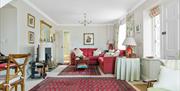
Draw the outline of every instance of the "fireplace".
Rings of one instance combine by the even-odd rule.
[[[53,50],[53,44],[51,43],[41,43],[39,47],[39,59],[40,61],[44,61],[48,66],[49,69],[56,67],[56,61],[54,59],[54,54],[53,56],[54,51],[53,53],[54,48]]]
[[[51,52],[51,48],[45,48],[45,63],[49,63],[51,60],[52,56]]]
[[[39,48],[40,46],[39,55],[40,55],[39,58],[40,61],[48,61],[48,60],[52,61],[53,59],[53,47],[52,43],[44,43],[40,44]]]

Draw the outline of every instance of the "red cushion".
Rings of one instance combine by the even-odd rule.
[[[82,51],[84,56],[88,57],[88,53],[87,48],[80,48],[81,52]]]
[[[89,58],[91,56],[93,56],[93,52],[98,49],[96,48],[87,48]]]
[[[93,56],[93,52],[98,49],[96,48],[80,48],[80,49],[83,53],[83,55],[87,57],[92,56]]]
[[[7,68],[7,63],[4,63],[0,64],[0,70],[6,68]],[[14,64],[10,64],[10,67],[17,66]]]
[[[122,56],[120,57],[125,56],[125,50],[120,50],[120,55],[118,56]]]

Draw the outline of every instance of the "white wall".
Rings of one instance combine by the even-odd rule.
[[[146,33],[143,29],[144,21],[143,23],[144,19],[144,11],[149,9],[159,4],[162,4],[160,3],[164,1],[162,0],[146,0],[145,2],[134,10],[129,13],[132,14],[133,12],[134,16],[134,22],[135,26],[140,25],[141,25],[140,32],[135,32],[133,33],[136,41],[137,42],[136,51],[137,56],[141,57],[145,56],[144,55],[144,51],[148,50],[152,50],[150,49],[144,48],[144,42],[146,42],[149,40],[145,40],[143,37],[145,33],[148,34],[148,32]],[[152,53],[150,52],[146,53],[145,54],[147,54]]]
[[[34,50],[34,46],[36,49],[39,43],[40,45],[40,20],[44,20],[45,21],[54,27],[55,25],[49,21],[38,12],[28,5],[21,0],[16,0],[11,2],[12,5],[17,8],[17,20],[18,20],[17,22],[18,26],[17,24],[18,36],[18,47],[19,53],[26,53],[30,51],[32,51],[28,49],[31,48]],[[34,16],[35,16],[36,21],[35,22],[35,28],[28,27],[27,24],[27,14],[29,13]],[[28,41],[28,31],[30,31],[34,32],[35,36],[35,43],[33,44],[29,44]],[[53,28],[52,30],[54,30]]]
[[[17,9],[14,7],[10,5],[6,5],[5,7],[1,8],[0,15],[0,50],[3,54],[8,55],[10,53],[16,53],[18,52],[17,47],[18,49],[17,33]]]
[[[54,31],[56,26],[40,13],[36,10],[27,4],[22,0],[15,0],[10,3],[10,5],[11,5],[16,9],[14,10],[2,10],[2,7],[0,16],[2,13],[3,12],[4,19],[8,19],[7,20],[5,23],[2,18],[1,20],[0,18],[1,23],[0,30],[0,50],[2,50],[2,49],[7,51],[6,54],[13,53],[31,53],[31,56],[33,56],[29,59],[35,59],[35,52],[38,45],[39,43],[40,45],[40,20],[43,20],[49,24],[52,25],[52,31]],[[35,28],[32,28],[27,26],[27,14],[29,13],[34,16],[35,16]],[[34,32],[35,36],[35,43],[33,44],[29,44],[28,41],[28,31],[30,31]],[[10,45],[7,43],[14,43]],[[26,72],[29,72],[27,77],[28,77],[30,72],[28,71]],[[54,51],[53,55],[55,55],[55,51]],[[2,27],[6,27],[2,29]],[[2,32],[5,31],[7,32]],[[55,48],[53,49],[55,50]],[[14,12],[11,12],[12,11]],[[5,43],[7,44],[4,44]],[[10,46],[7,46],[8,45]],[[55,59],[55,56],[54,57]]]
[[[0,8],[1,8],[13,0],[0,0]]]
[[[151,29],[147,29],[147,28],[148,27],[144,26],[144,24],[148,24],[148,23],[143,21],[147,21],[144,19],[147,19],[148,20],[146,16],[147,15],[144,15],[145,12],[150,10],[152,8],[157,5],[161,5],[160,6],[165,2],[167,1],[165,0],[146,0],[145,2],[134,10],[129,13],[130,14],[134,14],[134,20],[135,26],[140,25],[142,25],[140,29],[140,33],[138,32],[133,33],[136,41],[137,42],[136,51],[137,56],[141,57],[151,55],[152,53],[152,48],[149,47],[151,46],[147,47],[147,45],[151,45],[151,42],[148,36],[151,36],[150,32],[147,31]],[[180,53],[180,45],[179,47],[179,53]],[[180,58],[180,54],[179,54],[179,58]],[[148,26],[150,25],[146,25]],[[145,28],[143,27],[147,27]],[[144,38],[145,37],[147,38]]]
[[[61,61],[62,64],[63,62],[63,47],[62,49],[63,43],[62,45],[63,41],[63,32],[69,32],[70,34],[70,48],[69,52],[70,51],[75,48],[98,48],[103,49],[101,50],[107,49],[107,44],[106,44],[108,40],[113,40],[113,25],[94,25],[85,27],[80,25],[81,26],[61,26],[59,27],[60,37],[59,41],[60,43],[59,45],[60,49],[59,49],[61,53],[60,52],[60,57],[59,57]],[[94,33],[94,45],[84,45],[83,42],[83,33]]]

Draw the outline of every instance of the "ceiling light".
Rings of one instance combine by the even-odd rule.
[[[84,19],[80,21],[79,22],[79,23],[85,25],[83,26],[87,26],[87,24],[91,24],[93,22],[91,20],[87,20],[87,13],[84,13],[84,18],[83,16]]]

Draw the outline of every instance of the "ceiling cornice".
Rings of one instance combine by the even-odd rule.
[[[32,3],[30,1],[26,0],[21,0],[24,2],[28,5],[34,9],[46,18],[57,26],[58,25],[60,25],[58,23],[51,18],[45,13],[37,7]]]
[[[144,0],[140,2],[128,11],[128,14],[132,12],[145,2],[147,0]]]
[[[84,25],[82,24],[58,24],[58,27],[63,26],[80,26],[84,27]],[[115,24],[88,24],[87,27],[92,26],[111,26]]]
[[[119,17],[121,18],[117,21],[119,22],[124,19],[126,19],[126,16],[130,13],[132,12],[143,4],[146,0],[144,0],[140,2],[135,6],[129,10],[126,14],[122,15],[122,17]]]

